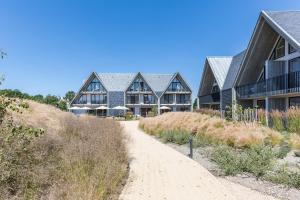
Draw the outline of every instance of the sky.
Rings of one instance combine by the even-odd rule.
[[[261,10],[275,11],[280,10],[300,10],[300,0],[179,0],[81,0],[25,0],[0,0],[0,48],[7,53],[6,57],[0,61],[0,74],[5,75],[5,82],[0,88],[17,89],[32,95],[39,94],[45,95],[49,94],[63,96],[69,90],[77,91],[85,79],[93,72],[128,72],[169,73],[180,72],[191,87],[195,98],[197,93],[206,56],[229,56],[234,55],[246,49]]]

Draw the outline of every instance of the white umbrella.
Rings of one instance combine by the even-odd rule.
[[[171,108],[166,106],[163,106],[158,109],[165,110],[171,110]]]
[[[79,109],[86,110],[91,110],[91,108],[87,107],[82,107]]]
[[[79,110],[80,108],[81,107],[73,106],[75,107],[70,107],[69,110]]]
[[[115,106],[117,107],[113,107],[112,109],[119,110],[128,110],[130,109],[124,106]]]
[[[101,106],[94,109],[99,110],[105,110],[109,109],[109,108],[105,106]]]

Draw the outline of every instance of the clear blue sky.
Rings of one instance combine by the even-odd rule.
[[[300,10],[300,0],[209,0],[205,1],[195,0],[115,0],[99,1],[34,0],[5,0],[0,0],[0,47],[7,52],[8,56],[0,62],[0,73],[5,75],[6,80],[2,88],[20,89],[31,94],[53,94],[63,96],[67,90],[77,91],[85,78],[93,71],[102,72],[134,72],[171,73],[177,71],[181,72],[192,88],[195,96],[197,92],[205,56],[212,55],[234,55],[246,48],[261,10]]]

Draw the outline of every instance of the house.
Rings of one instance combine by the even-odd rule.
[[[225,110],[226,106],[230,106],[232,103],[232,93],[233,83],[240,67],[241,62],[244,55],[244,51],[234,56],[221,56],[207,57],[205,61],[204,70],[202,76],[198,93],[198,104],[200,108],[207,108],[216,109],[221,111]]]
[[[260,15],[248,46],[237,76],[234,82],[235,97],[236,102],[245,108],[250,107],[257,107],[265,109],[267,111],[278,110],[285,111],[291,106],[300,106],[300,11],[288,11],[272,12],[262,11]]]
[[[169,111],[191,111],[192,107],[191,100],[192,96],[192,92],[186,81],[183,78],[180,73],[168,74],[163,74],[133,73],[99,73],[93,72],[83,84],[78,92],[75,96],[70,105],[73,107],[77,107],[80,109],[73,111],[77,113],[86,112],[81,108],[87,107],[89,113],[104,116],[115,116],[123,113],[123,111],[112,109],[118,106],[124,106],[132,111],[134,115],[146,116],[149,111],[157,110],[158,114],[168,110],[162,109],[167,107]],[[101,106],[108,109],[97,110]]]
[[[205,107],[216,108],[224,111],[226,107],[231,105],[235,102],[245,108],[261,108],[267,111],[278,110],[285,111],[291,106],[300,106],[300,11],[284,11],[272,12],[262,11],[260,15],[250,41],[246,50],[233,57],[208,57],[206,60],[198,94],[198,99],[200,107]]]

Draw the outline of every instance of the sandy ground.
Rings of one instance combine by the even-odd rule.
[[[164,144],[163,144],[139,130],[137,121],[131,121],[127,122],[121,122],[125,128],[125,132],[129,137],[128,145],[130,158],[131,157],[129,177],[120,197],[120,200],[192,200],[196,199],[211,200],[240,200],[244,199],[251,200],[274,199],[273,197],[267,196],[240,185],[221,179],[217,179],[198,163]]]

